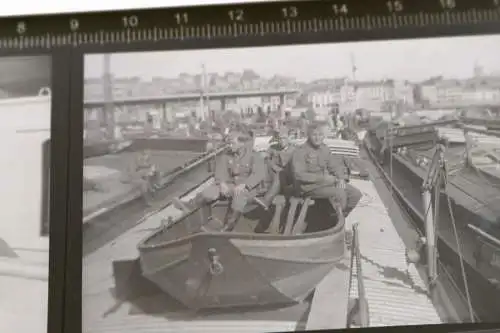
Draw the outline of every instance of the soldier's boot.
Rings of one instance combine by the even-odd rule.
[[[149,206],[152,206],[153,204],[153,199],[154,199],[150,189],[149,184],[145,181],[143,179],[141,186],[142,198],[145,204]]]
[[[229,232],[233,231],[237,224],[239,220],[243,213],[234,211],[230,213],[230,215],[221,231],[224,232]]]

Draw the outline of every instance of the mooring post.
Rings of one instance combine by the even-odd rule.
[[[430,190],[425,189],[422,194],[424,209],[425,228],[426,238],[427,261],[428,269],[428,276],[430,284],[434,282],[437,276],[437,265],[435,227],[434,215],[433,213],[432,196]]]

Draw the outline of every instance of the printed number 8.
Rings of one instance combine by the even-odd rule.
[[[17,23],[16,30],[18,34],[24,34],[26,32],[27,28],[26,23],[22,21]]]

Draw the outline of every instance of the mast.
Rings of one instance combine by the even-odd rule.
[[[357,67],[355,63],[355,58],[353,53],[350,53],[351,72],[352,81],[354,85],[355,91],[355,109],[359,109],[359,104],[357,91],[356,86],[356,77]]]
[[[206,68],[204,63],[200,66],[202,67],[202,71],[200,83],[201,87],[200,100],[200,106],[199,104],[200,111],[198,115],[198,117],[202,120],[206,119],[205,118],[205,99],[206,79]]]
[[[351,71],[352,79],[355,83],[356,79],[356,74],[357,68],[355,64],[355,58],[353,53],[351,53],[350,55],[351,67]]]
[[[104,102],[103,115],[104,125],[106,128],[106,134],[108,139],[114,139],[114,133],[115,123],[114,114],[113,97],[113,93],[111,71],[111,54],[108,53],[103,55],[103,90]]]

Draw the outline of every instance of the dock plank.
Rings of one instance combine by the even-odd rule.
[[[348,294],[349,276],[349,259],[347,257],[340,263],[345,267],[334,268],[321,282],[317,287],[315,291],[306,325],[306,330],[337,329],[345,329],[347,324],[348,302],[349,292]]]
[[[355,180],[352,184],[363,192],[363,197],[359,205],[350,215],[347,222],[348,227],[354,223],[358,222],[359,240],[366,297],[369,305],[370,321],[370,326],[393,326],[404,325],[437,324],[443,323],[429,296],[426,285],[414,265],[409,265],[406,260],[406,246],[397,231],[372,181]],[[358,288],[352,288],[350,298],[358,297]],[[357,277],[356,268],[353,275]]]

